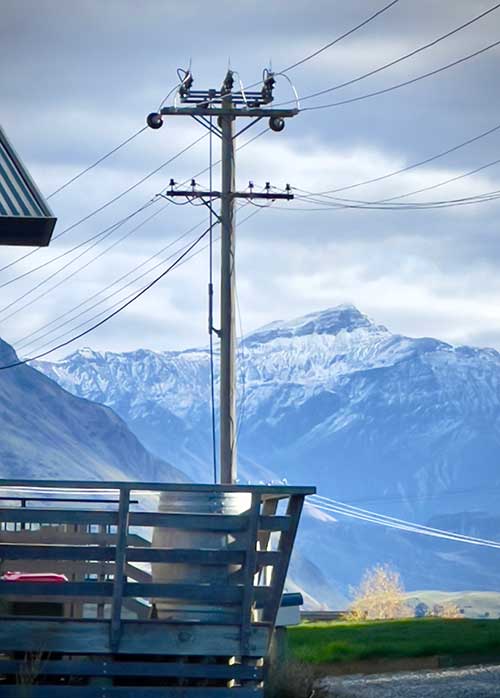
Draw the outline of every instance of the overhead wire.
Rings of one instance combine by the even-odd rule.
[[[8,286],[15,282],[24,278],[44,268],[65,257],[88,244],[106,235],[108,231],[112,231],[123,225],[136,215],[155,202],[156,198],[155,196],[126,216],[69,249],[42,263],[20,274],[14,278],[0,284],[0,289]]]
[[[438,74],[474,58],[500,45],[500,39],[474,52],[438,68],[423,74],[396,84],[391,86],[367,93],[335,102],[326,104],[304,107],[301,110],[302,112],[329,108],[349,104],[373,97],[388,93],[401,88],[415,83],[419,81]],[[309,97],[301,97],[302,102]]]
[[[28,302],[2,318],[3,322],[15,316],[41,299],[94,263],[140,229],[161,211],[156,211],[110,244],[106,248],[95,255],[89,260],[70,273]],[[15,304],[29,295],[42,286],[46,284],[61,272],[66,269],[92,249],[89,248],[74,258],[70,262],[54,272],[48,277],[36,285],[12,302],[0,309],[0,315]],[[102,238],[94,244],[95,245],[99,244],[102,240]]]
[[[383,7],[354,27],[342,34],[332,41],[326,44],[317,50],[292,64],[281,70],[280,73],[286,73],[307,62],[354,33],[384,13],[396,4],[400,0],[393,0]]]
[[[462,539],[472,540],[481,542],[492,543],[500,546],[500,541],[496,541],[454,532],[447,531],[426,525],[407,521],[403,519],[374,512],[370,510],[359,507],[355,507],[323,495],[314,494],[312,498],[323,500],[333,506],[337,506],[348,510],[352,510],[370,516],[374,516],[379,518],[382,520],[387,520],[439,533],[446,533]]]
[[[171,259],[177,254],[191,247],[191,242],[188,243],[165,258],[146,271],[96,303],[86,310],[82,312],[63,323],[53,330],[57,329],[70,323],[118,294],[125,289],[151,273]],[[167,248],[171,247],[195,229],[201,226],[203,220],[183,233],[157,253],[144,262],[133,269],[99,292],[94,294],[94,298],[104,292],[124,278],[130,276],[133,272],[146,265],[149,261],[163,253]],[[70,329],[71,334],[75,332],[89,323],[93,323],[99,318],[107,314],[113,309],[119,306],[135,295],[135,291],[133,291],[90,318]],[[180,267],[208,248],[208,244],[187,255],[180,263],[176,264],[176,268]],[[48,342],[31,351],[32,354],[40,355],[45,347],[51,345],[68,334],[65,332]],[[254,211],[240,221],[240,226],[244,224],[260,211]],[[62,317],[85,304],[85,301],[63,315]],[[246,203],[240,206],[240,210],[249,204]],[[36,359],[24,359],[25,363]],[[43,336],[35,342],[43,341]],[[220,240],[218,236],[213,242]]]
[[[116,227],[128,221],[131,217],[158,200],[159,194],[156,195],[156,196],[134,212],[117,223],[94,236],[90,239],[95,239],[110,230],[113,232]],[[240,150],[244,148],[252,142],[266,133],[268,129],[264,129],[236,149]],[[28,295],[32,291],[28,291],[11,304],[9,306],[19,301]],[[205,168],[192,177],[198,177],[208,171],[209,168]],[[35,289],[39,287],[44,283],[46,283],[52,279],[54,275],[50,275],[47,279],[36,286]],[[60,268],[57,273],[63,270],[68,266],[73,263],[71,262],[66,265]],[[182,186],[189,181],[189,178],[176,186],[180,187]],[[55,258],[58,259],[65,256],[68,253],[63,253]],[[12,317],[22,309],[19,309],[7,317]],[[155,214],[143,222],[145,223],[157,214]],[[48,264],[39,265],[37,269],[41,268],[47,265]],[[71,249],[73,250],[82,246],[81,244]],[[74,274],[70,274],[65,280],[74,276]],[[57,284],[53,288],[60,286],[62,282]],[[46,293],[40,295],[37,299],[41,297],[46,295]],[[220,162],[220,160],[213,164],[218,165]],[[53,323],[46,323],[46,325],[50,325]],[[101,257],[102,253],[96,256]],[[30,303],[22,308],[26,307],[32,303]],[[137,229],[143,225],[140,224]],[[89,264],[86,264],[85,267],[89,266]],[[23,340],[27,338],[28,337],[24,337]]]
[[[211,419],[212,453],[213,476],[214,484],[217,484],[217,454],[216,431],[215,396],[214,357],[213,335],[214,331],[213,320],[213,299],[214,295],[213,286],[213,215],[212,202],[210,201],[208,206],[209,214],[209,225],[210,229],[209,238],[209,315],[208,319],[210,376],[210,397]],[[213,141],[212,118],[210,115],[209,146],[209,191],[213,192]]]
[[[201,241],[209,232],[208,227],[200,236],[199,235],[176,260],[130,299],[123,303],[115,310],[89,328],[57,345],[28,359],[19,360],[6,365],[0,366],[0,370],[4,370],[23,365],[31,361],[37,360],[76,341],[104,324],[124,310],[143,295],[163,278],[183,260]]]
[[[476,174],[500,163],[500,158],[493,161],[489,162],[471,170],[440,182],[392,197],[381,199],[379,203],[387,203],[428,191],[434,190],[446,185]]]
[[[161,194],[157,195],[129,215],[75,246],[51,259],[35,267],[0,285],[0,289],[37,271],[48,266],[58,260],[77,250],[83,246],[100,238],[106,237],[124,224],[132,217],[136,215],[147,207],[153,204]],[[52,274],[27,292],[22,294],[7,306],[0,310],[2,312],[22,300],[28,295],[41,286],[49,281],[53,278],[54,274]],[[238,150],[242,149],[252,142],[266,133],[268,129],[264,129],[240,146]],[[74,260],[72,260],[58,269],[56,274],[65,269],[72,264]],[[209,168],[205,168],[193,176],[197,177],[207,172]],[[182,186],[188,181],[188,179],[177,186]],[[220,160],[215,163],[215,165],[220,164]],[[200,139],[190,145],[196,144]],[[168,164],[172,159],[163,164]],[[202,137],[204,138],[209,134],[206,134]],[[94,243],[89,249],[96,245]],[[84,252],[76,258],[81,257]],[[174,159],[183,152],[178,154]]]
[[[459,489],[450,489],[436,493],[424,495],[405,494],[395,495],[382,495],[373,497],[369,496],[346,500],[343,504],[351,504],[376,502],[389,503],[409,503],[425,501],[432,499],[440,499],[444,497],[457,496],[472,495],[477,492],[481,492],[483,497],[485,493],[494,496],[498,496],[498,492],[500,491],[500,487],[482,486]]]
[[[152,177],[169,164],[184,154],[208,136],[204,134],[164,162],[152,171],[116,196],[106,202],[63,230],[52,238],[54,240],[58,239],[99,213],[114,203],[122,198]],[[43,248],[36,248],[0,268],[0,273],[24,260]],[[6,282],[6,285],[26,276],[33,272],[29,271]],[[51,260],[34,269],[37,270],[51,263]]]
[[[86,167],[81,171],[71,178],[48,195],[46,197],[47,201],[65,189],[84,175],[93,169],[115,153],[148,129],[149,127],[145,126],[140,129],[104,155],[100,157],[90,165]]]
[[[315,208],[308,208],[307,210],[329,210],[354,209],[381,210],[424,210],[444,208],[490,202],[500,199],[500,190],[498,189],[467,197],[421,202],[395,202],[396,197],[374,201],[369,201],[357,199],[349,199],[313,193],[299,188],[293,187],[299,194],[295,196],[297,200],[316,204]],[[482,167],[464,174],[429,187],[424,189],[433,189],[482,170],[486,166]],[[417,193],[416,191],[405,193],[402,197]],[[294,207],[289,210],[306,210],[298,207]],[[277,207],[282,211],[287,208]],[[329,200],[333,203],[328,204]]]
[[[153,267],[107,296],[72,318],[66,323],[61,323],[64,325],[69,323],[86,314],[98,306],[120,293],[124,289],[134,285],[137,281],[147,276],[158,268],[163,266],[168,261],[190,246],[190,242],[188,242],[153,266]],[[105,315],[111,310],[121,305],[122,303],[135,295],[136,291],[133,290],[109,306],[71,328],[71,332],[73,333],[92,322]],[[67,335],[67,330],[61,334],[37,348],[34,353],[40,353],[45,347],[50,346]]]
[[[493,548],[500,549],[500,541],[492,540],[464,535],[433,527],[418,524],[394,517],[390,517],[359,508],[350,506],[332,499],[318,495],[313,495],[311,505],[321,510],[326,511],[362,521],[417,534],[450,540],[461,543],[476,545]]]
[[[500,8],[500,2],[490,8],[482,12],[478,15],[431,41],[395,59],[352,79],[346,81],[337,85],[324,89],[301,98],[301,102],[329,93],[356,83],[390,68],[436,45],[466,28],[472,25]]]
[[[106,286],[79,303],[71,309],[62,314],[40,327],[34,332],[28,334],[13,343],[16,348],[23,349],[33,344],[42,340],[54,332],[85,314],[89,312],[154,271],[172,257],[163,258],[152,267],[97,302],[75,316],[58,325],[48,332],[43,334],[35,340],[33,338],[43,330],[48,328],[101,295],[149,264],[151,262],[159,257],[174,245],[203,224],[203,220],[190,228],[142,262],[123,274]],[[156,211],[154,215],[161,213],[166,208],[166,204],[163,208]],[[32,339],[32,341],[26,341]]]
[[[123,141],[104,155],[100,157],[68,180],[48,195],[46,197],[47,201],[65,189],[111,156],[133,140],[145,131],[148,130],[148,126],[144,126]],[[160,105],[158,112],[165,102],[175,90],[180,87],[177,83],[169,92]]]
[[[381,181],[406,172],[434,161],[458,150],[487,136],[499,130],[500,124],[497,125],[487,130],[452,147],[424,159],[383,175],[356,183],[318,192],[321,195],[337,193]]]

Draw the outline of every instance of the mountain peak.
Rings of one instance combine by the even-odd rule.
[[[374,326],[372,322],[353,305],[349,304],[343,304],[305,315],[289,321],[278,321],[271,323],[252,333],[244,341],[264,343],[277,338],[309,335],[316,334],[326,334],[335,335],[342,331],[350,332],[356,329]]]

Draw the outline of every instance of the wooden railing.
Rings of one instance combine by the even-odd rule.
[[[0,481],[0,495],[24,497],[25,507],[4,498],[0,510],[0,570],[65,573],[70,581],[60,584],[0,581],[1,614],[0,627],[0,652],[11,654],[44,652],[72,657],[85,657],[156,656],[155,671],[160,657],[209,657],[207,673],[225,682],[231,671],[226,662],[222,670],[213,668],[213,658],[240,657],[231,676],[239,689],[247,685],[242,677],[252,671],[252,680],[263,676],[256,664],[265,656],[281,598],[304,497],[315,489],[284,486],[231,486],[114,482],[108,483],[86,482]],[[157,511],[157,494],[164,493],[248,493],[250,505],[240,514]],[[148,568],[158,563],[163,566],[183,564],[195,569],[208,565],[228,569],[223,582],[200,583],[196,580],[156,581]],[[182,532],[213,531],[221,544],[210,548],[152,547],[152,529],[160,527]],[[33,617],[21,606],[23,615],[19,615],[20,602],[32,604],[34,610],[45,601],[60,603],[65,608],[63,617]],[[154,618],[154,604],[166,601],[177,604],[171,618]],[[191,622],[183,610],[202,603],[206,611],[202,621]],[[37,501],[29,501],[30,488],[37,488]],[[51,501],[62,489],[66,496]],[[134,607],[143,611],[130,619]],[[0,664],[0,675],[7,665]]]

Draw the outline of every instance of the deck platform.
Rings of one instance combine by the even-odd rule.
[[[264,664],[281,599],[290,558],[305,496],[316,491],[311,487],[271,486],[238,486],[110,482],[0,480],[0,575],[8,571],[64,573],[69,580],[63,583],[0,581],[0,696],[119,696],[236,696],[262,696],[265,671]],[[165,492],[173,497],[196,493],[209,496],[235,492],[247,494],[248,507],[239,514],[186,512],[158,510],[158,497]],[[172,529],[184,546],[152,546],[154,529]],[[159,563],[162,569],[193,569],[193,579],[157,580],[153,571]],[[216,542],[209,547],[185,546],[186,532],[215,532],[207,539]],[[204,582],[203,569],[219,570],[216,581]],[[168,615],[158,614],[155,606],[172,608]],[[47,615],[47,609],[60,608],[60,613]],[[202,618],[193,610],[203,608]]]

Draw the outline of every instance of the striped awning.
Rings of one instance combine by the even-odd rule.
[[[55,217],[41,194],[0,126],[0,245],[48,246],[56,221]]]

